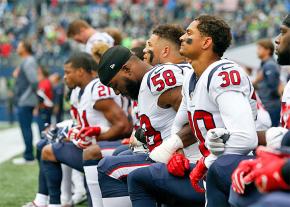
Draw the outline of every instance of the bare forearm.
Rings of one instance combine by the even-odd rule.
[[[196,143],[196,139],[189,125],[190,124],[186,124],[177,134],[179,136],[183,143],[184,147],[190,146],[191,145],[195,143]]]
[[[98,138],[99,141],[111,141],[120,139],[124,138],[128,138],[132,132],[132,128],[124,125],[125,124],[122,124],[118,125],[114,125],[106,132],[100,135]]]

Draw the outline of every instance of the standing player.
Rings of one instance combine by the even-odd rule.
[[[200,143],[199,148],[203,156],[196,164],[188,177],[182,179],[169,176],[165,173],[162,177],[166,186],[158,185],[155,181],[157,168],[152,167],[139,169],[129,175],[129,190],[133,206],[153,206],[155,200],[162,198],[166,194],[178,197],[184,196],[180,192],[191,192],[186,183],[191,183],[196,192],[203,192],[203,189],[198,185],[198,181],[204,178],[209,167],[217,157],[209,152],[204,143],[210,138],[216,139],[229,132],[230,135],[226,143],[226,147],[224,159],[224,173],[235,163],[255,148],[257,144],[257,138],[253,116],[253,112],[251,108],[251,104],[255,104],[251,98],[253,94],[253,88],[247,76],[241,67],[232,61],[220,59],[232,40],[229,26],[222,20],[214,16],[206,15],[202,15],[195,19],[189,26],[186,32],[181,38],[181,46],[180,53],[190,59],[195,72],[187,80],[184,85],[185,89],[185,95],[189,98],[185,99],[190,109],[188,116],[192,129]],[[170,173],[177,176],[183,176],[190,170],[189,161],[183,156],[179,154],[175,154],[169,161],[167,166]],[[164,143],[154,150],[163,152],[173,151],[181,147],[182,145],[172,147]],[[210,200],[214,196],[214,192],[209,193],[210,189],[209,183],[207,181],[207,199]],[[147,200],[143,202],[137,199],[143,192],[146,196]],[[186,121],[186,114],[183,113],[182,120]],[[160,161],[165,160],[160,156],[156,156]],[[177,139],[172,139],[172,143],[178,143]],[[219,206],[217,198],[215,206]],[[230,177],[230,172],[224,174]],[[149,178],[154,181],[145,181]],[[152,155],[159,155],[156,152]],[[177,186],[181,186],[180,190]],[[134,204],[136,198],[136,205]]]

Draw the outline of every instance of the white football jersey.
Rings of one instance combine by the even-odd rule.
[[[165,109],[158,106],[158,102],[159,96],[169,89],[174,88],[178,86],[182,86],[184,78],[185,69],[174,64],[162,64],[154,66],[149,72],[147,72],[144,76],[142,80],[139,92],[138,99],[138,105],[140,121],[140,126],[145,130],[145,134],[147,138],[147,144],[150,151],[162,143],[162,140],[170,137],[171,133],[171,129],[174,119],[176,115],[176,111],[171,107]]]
[[[181,107],[184,109],[180,109],[186,111],[189,113],[193,110],[191,103],[191,97],[189,91],[192,86],[190,81],[194,71],[192,68],[191,70],[187,72],[183,85],[182,90],[182,95],[183,97],[182,102],[180,106]],[[194,163],[198,160],[200,159],[201,155],[199,148],[199,143],[195,143],[183,149],[185,155],[190,161],[190,162]],[[189,116],[188,118],[189,119],[188,121],[190,122]]]
[[[257,120],[255,122],[256,126],[256,130],[259,131],[265,131],[271,127],[271,125],[272,125],[270,116],[267,110],[265,109],[263,104],[257,93],[256,92],[257,109]]]
[[[134,100],[131,100],[131,115],[134,128],[136,131],[140,126],[139,112],[138,109],[138,102]]]
[[[283,93],[281,103],[281,109],[280,120],[282,127],[289,129],[290,129],[290,121],[289,117],[290,111],[290,82],[289,80],[285,87]]]
[[[78,114],[80,118],[80,122],[82,127],[95,126],[99,126],[110,127],[111,123],[107,120],[102,112],[95,109],[94,108],[95,103],[100,100],[107,99],[113,99],[118,105],[122,107],[121,104],[121,98],[118,94],[117,96],[112,89],[108,87],[103,85],[100,81],[99,78],[97,78],[93,80],[87,85],[83,91],[81,90],[79,91],[78,98],[77,108]]]
[[[253,115],[256,117],[256,102],[253,98],[254,89],[248,77],[242,68],[235,63],[226,59],[225,59],[214,62],[206,69],[198,79],[194,73],[190,76],[186,77],[190,79],[188,82],[188,90],[184,92],[189,98],[188,102],[190,111],[188,111],[188,116],[190,120],[190,124],[199,142],[199,149],[203,156],[207,157],[210,153],[205,145],[205,140],[208,129],[219,128],[227,128],[231,134],[230,138],[226,143],[226,153],[239,154],[246,154],[256,147],[257,143],[257,139]],[[242,93],[247,100],[243,99],[245,106],[242,110],[236,110],[234,114],[229,114],[225,112],[232,111],[231,109],[219,108],[217,100],[220,95],[226,96],[227,94],[222,94],[229,91]],[[233,106],[232,109],[235,109],[241,104],[234,99],[228,100],[218,100],[229,105],[229,107]],[[240,114],[240,111],[252,112],[252,114]],[[238,119],[232,121],[233,117],[238,117]],[[221,110],[224,113],[222,118]],[[240,123],[244,123],[241,128]]]
[[[90,53],[88,54],[92,54],[92,51],[91,51],[94,44],[98,42],[102,42],[107,43],[110,47],[114,46],[114,40],[108,33],[104,32],[97,32],[91,36],[88,40],[85,47],[85,52]]]
[[[77,87],[75,88],[71,91],[70,100],[70,104],[76,108],[77,108],[78,98],[78,96],[80,89],[81,88]]]
[[[77,108],[78,100],[78,96],[80,89],[81,88],[77,87],[75,88],[71,91],[70,98],[70,105],[71,103],[70,113],[73,120],[77,122],[77,125],[80,125],[80,121],[78,115]]]

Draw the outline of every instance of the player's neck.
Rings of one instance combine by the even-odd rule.
[[[173,56],[169,58],[165,61],[164,62],[164,63],[168,63],[169,62],[174,64],[178,64],[184,62],[185,62],[185,58],[181,56],[180,57],[174,56]]]
[[[201,59],[201,57],[195,60],[192,60],[192,67],[193,67],[195,72],[198,78],[199,77],[202,75],[202,74],[208,67],[209,66],[213,63],[221,59],[219,58],[221,57],[219,57],[215,55],[214,56],[202,57]]]
[[[95,78],[91,76],[86,76],[88,77],[84,77],[82,82],[79,86],[82,90]]]
[[[144,67],[139,69],[141,70],[138,70],[136,74],[137,78],[137,79],[142,80],[144,76],[152,67],[152,66],[147,63],[143,62],[142,67]]]

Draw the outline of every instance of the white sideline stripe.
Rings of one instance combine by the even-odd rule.
[[[0,131],[0,163],[1,163],[23,152],[24,150],[24,142],[21,131],[19,127],[14,127],[16,128],[8,129]],[[38,126],[35,124],[32,125],[33,133],[34,145],[36,144],[39,139],[39,133]]]
[[[136,169],[137,169],[150,166],[150,164],[143,164],[145,165],[135,166],[129,166],[121,167],[115,170],[111,173],[108,175],[113,178],[118,179],[123,176],[125,175],[129,175],[128,174]]]

